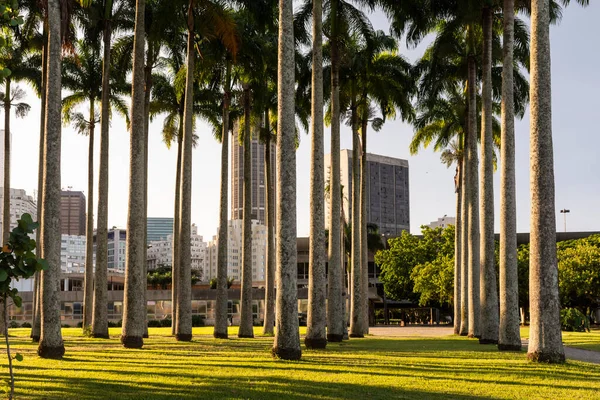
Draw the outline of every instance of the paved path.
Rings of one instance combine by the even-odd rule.
[[[404,327],[400,326],[379,326],[369,328],[369,333],[374,336],[397,337],[408,337],[412,336],[421,337],[441,337],[451,335],[453,334],[453,327],[427,326],[408,326]],[[568,359],[600,364],[600,352],[565,346],[565,354]],[[523,346],[526,350],[528,344],[528,340],[523,340]]]

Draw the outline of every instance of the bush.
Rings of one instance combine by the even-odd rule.
[[[78,328],[82,328],[83,326],[83,322],[81,321],[82,322],[78,322],[76,326]]]
[[[172,325],[172,320],[169,318],[164,319],[159,321],[161,327],[171,327]]]
[[[64,328],[71,328],[72,326],[68,324],[62,324],[61,327]]]
[[[564,331],[589,332],[590,328],[589,318],[580,311],[574,308],[567,308],[561,310],[560,314],[561,322],[561,327]]]
[[[19,326],[19,325],[16,321],[12,320],[9,323],[8,327],[11,328],[18,328]]]
[[[25,323],[22,323],[21,327],[24,328],[32,328],[32,324],[28,322],[23,322]]]
[[[149,320],[148,323],[148,327],[161,327],[161,321],[157,320]]]
[[[108,321],[108,326],[109,328],[113,327],[121,327],[122,325],[122,320],[120,320],[116,322]]]
[[[201,327],[205,326],[204,317],[200,315],[193,315],[192,318],[192,326],[195,327]]]

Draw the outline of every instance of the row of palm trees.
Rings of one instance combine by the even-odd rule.
[[[121,94],[131,91],[129,205],[122,342],[125,347],[140,348],[146,335],[145,291],[148,127],[150,117],[166,114],[162,132],[167,144],[177,143],[173,270],[173,333],[178,340],[191,340],[191,293],[190,280],[191,258],[189,246],[179,246],[190,241],[191,173],[195,120],[199,115],[210,123],[222,144],[221,189],[215,338],[227,338],[227,156],[233,121],[241,120],[245,151],[249,151],[251,127],[255,125],[269,152],[271,139],[277,141],[277,201],[273,197],[272,183],[267,180],[267,275],[265,334],[275,332],[274,355],[295,360],[301,356],[297,319],[295,173],[296,119],[311,130],[311,200],[308,325],[305,346],[324,349],[328,341],[341,341],[346,333],[342,218],[341,196],[329,195],[328,241],[324,236],[324,121],[331,125],[330,193],[340,193],[340,124],[345,119],[351,127],[353,142],[352,227],[350,274],[350,336],[361,337],[368,333],[367,226],[366,222],[367,130],[379,130],[387,118],[399,116],[417,126],[412,152],[434,140],[439,150],[454,143],[453,160],[457,161],[457,255],[455,284],[456,332],[480,338],[482,343],[498,343],[500,349],[519,349],[514,188],[514,116],[524,114],[528,86],[520,71],[530,65],[532,129],[532,330],[529,354],[531,359],[559,361],[565,358],[560,339],[557,289],[555,276],[554,210],[549,92],[549,58],[548,25],[561,9],[554,1],[472,1],[312,0],[301,4],[294,17],[292,0],[230,1],[192,0],[168,2],[153,0],[46,1],[41,11],[35,2],[21,1],[32,35],[40,44],[43,69],[39,81],[44,125],[41,131],[40,164],[41,249],[51,268],[36,279],[36,318],[31,336],[40,341],[39,354],[44,357],[62,357],[64,350],[60,329],[57,287],[60,256],[58,220],[61,115],[90,138],[89,197],[92,201],[94,125],[101,124],[96,270],[85,269],[84,324],[95,337],[108,337],[106,295],[109,137],[110,107],[128,116]],[[245,184],[242,285],[240,337],[253,337],[251,299],[250,174],[244,174]],[[500,299],[493,262],[493,186],[494,144],[502,150]],[[394,35],[415,44],[431,32],[437,37],[414,68],[398,54]],[[359,7],[383,10],[390,20],[392,36],[376,31]],[[515,9],[531,12],[531,59],[524,24],[514,17]],[[481,199],[479,203],[477,141],[481,141]],[[74,111],[83,100],[90,105],[89,117]],[[265,156],[266,176],[270,180],[271,156]],[[93,220],[89,218],[87,233],[90,246]],[[62,86],[71,93],[60,101]],[[502,124],[493,118],[501,108]],[[87,216],[93,215],[91,200]],[[416,113],[411,102],[416,95]],[[85,253],[91,259],[91,245]]]

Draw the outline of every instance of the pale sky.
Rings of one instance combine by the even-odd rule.
[[[556,187],[557,230],[563,231],[562,208],[571,209],[566,225],[569,231],[585,231],[600,230],[600,162],[598,156],[600,148],[600,129],[598,124],[600,77],[597,71],[600,58],[595,50],[597,46],[593,38],[600,38],[600,7],[595,4],[583,10],[574,4],[565,11],[561,24],[551,28],[553,95],[553,127]],[[380,132],[371,132],[368,144],[369,152],[408,160],[410,169],[410,210],[411,232],[419,233],[419,227],[445,215],[455,216],[454,168],[447,169],[431,149],[422,150],[417,156],[410,156],[408,148],[413,132],[412,126],[396,121],[388,121]],[[192,222],[197,223],[199,233],[208,241],[216,234],[219,213],[220,145],[213,137],[209,127],[201,122],[197,127],[199,139],[197,148],[193,150]],[[171,217],[173,213],[176,149],[168,150],[161,139],[162,118],[158,118],[150,125],[149,154],[149,188],[148,215],[152,217]],[[26,100],[33,108],[26,119],[12,118],[13,153],[11,179],[13,188],[25,189],[32,195],[37,185],[40,102],[28,88],[30,95]],[[112,121],[110,140],[109,226],[126,227],[129,171],[129,134],[122,119],[116,118]],[[62,187],[87,192],[88,138],[78,135],[71,127],[62,127]],[[529,120],[528,111],[525,119],[516,122],[517,226],[519,232],[529,232]],[[297,155],[297,182],[298,236],[308,236],[309,222],[310,137],[303,132]],[[499,171],[495,176],[496,233],[499,228]],[[341,148],[351,148],[350,129],[342,124]],[[375,28],[387,30],[387,22],[381,14],[371,15]],[[95,203],[97,198],[99,135],[98,131],[95,155]],[[414,50],[401,50],[412,62],[422,54],[424,45]],[[329,128],[325,128],[325,151],[329,152]],[[35,161],[19,162],[19,154],[27,154],[24,158]]]

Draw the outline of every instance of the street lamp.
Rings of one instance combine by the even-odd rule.
[[[570,213],[570,210],[568,209],[563,209],[559,211],[561,212],[560,213],[564,214],[564,232],[568,231],[567,230],[567,228],[566,221],[567,213]]]

